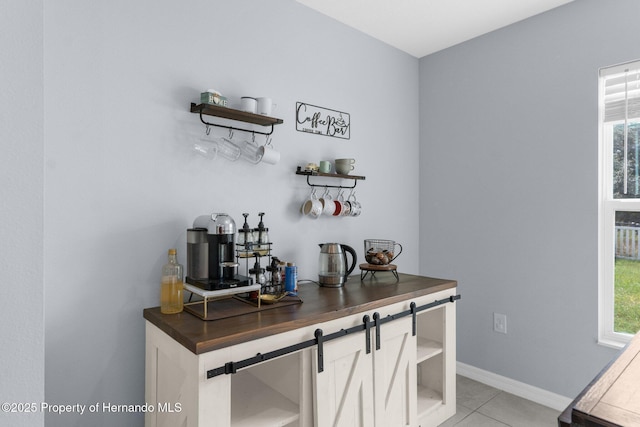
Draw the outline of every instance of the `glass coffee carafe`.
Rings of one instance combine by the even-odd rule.
[[[355,250],[348,245],[336,243],[326,243],[318,245],[321,247],[319,259],[319,285],[327,287],[340,287],[346,282],[348,275],[354,270],[357,260],[357,256]],[[346,253],[350,254],[352,258],[351,265],[348,265]]]

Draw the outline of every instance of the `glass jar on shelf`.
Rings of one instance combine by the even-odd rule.
[[[238,239],[237,243],[239,256],[242,258],[247,258],[252,256],[255,249],[255,239],[254,232],[249,226],[247,221],[248,213],[243,213],[245,220],[242,228],[238,230]]]
[[[260,216],[260,220],[258,228],[254,229],[255,245],[255,250],[262,256],[266,256],[269,252],[270,240],[269,242],[268,228],[264,227],[263,217],[265,214],[263,211],[258,214]]]

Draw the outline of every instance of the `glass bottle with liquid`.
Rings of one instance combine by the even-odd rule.
[[[161,293],[160,297],[161,313],[166,314],[173,314],[183,312],[183,266],[177,262],[177,253],[176,249],[168,249],[168,262],[162,267]]]

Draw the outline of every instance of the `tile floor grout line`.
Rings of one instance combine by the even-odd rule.
[[[454,427],[461,424],[463,420],[464,421],[466,419],[476,411],[472,411],[464,417],[454,425]]]
[[[524,413],[504,413],[506,408],[500,409],[507,402],[515,401],[516,403],[520,401],[533,404],[538,405],[545,409],[551,409],[544,406],[528,400],[527,399],[493,387],[486,385],[483,385],[487,387],[479,387],[474,383],[483,384],[470,379],[459,384],[456,394],[458,407],[463,409],[467,414],[453,424],[447,424],[447,425],[460,427],[471,422],[466,420],[472,416],[479,419],[483,418],[486,422],[493,423],[505,427],[512,427],[525,424],[532,425],[531,422],[524,422]],[[550,416],[548,422],[546,414],[543,418],[537,417],[539,421],[544,419],[543,423],[538,422],[538,425],[556,425],[558,414],[554,414],[552,423]],[[480,411],[488,404],[496,400],[487,410],[488,415]],[[500,419],[503,415],[507,417],[504,421]],[[513,397],[513,399],[506,399],[507,396]],[[507,407],[511,407],[510,403],[507,403]],[[461,401],[460,395],[464,396]],[[458,382],[460,377],[456,377]],[[466,389],[462,384],[466,384]]]
[[[497,393],[484,403],[474,410],[473,411],[470,415],[474,413],[476,413],[480,415],[493,420],[508,427],[514,427],[502,420],[493,417],[478,411],[482,408],[482,407],[486,405],[497,397],[505,392],[499,389],[498,393]]]

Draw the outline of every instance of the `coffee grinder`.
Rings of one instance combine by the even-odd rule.
[[[238,264],[235,257],[236,226],[234,221],[227,213],[212,213],[214,214],[198,216],[194,221],[193,228],[187,230],[187,273],[186,282],[208,291],[233,288],[243,286],[248,286],[252,284],[252,278],[238,275]]]

